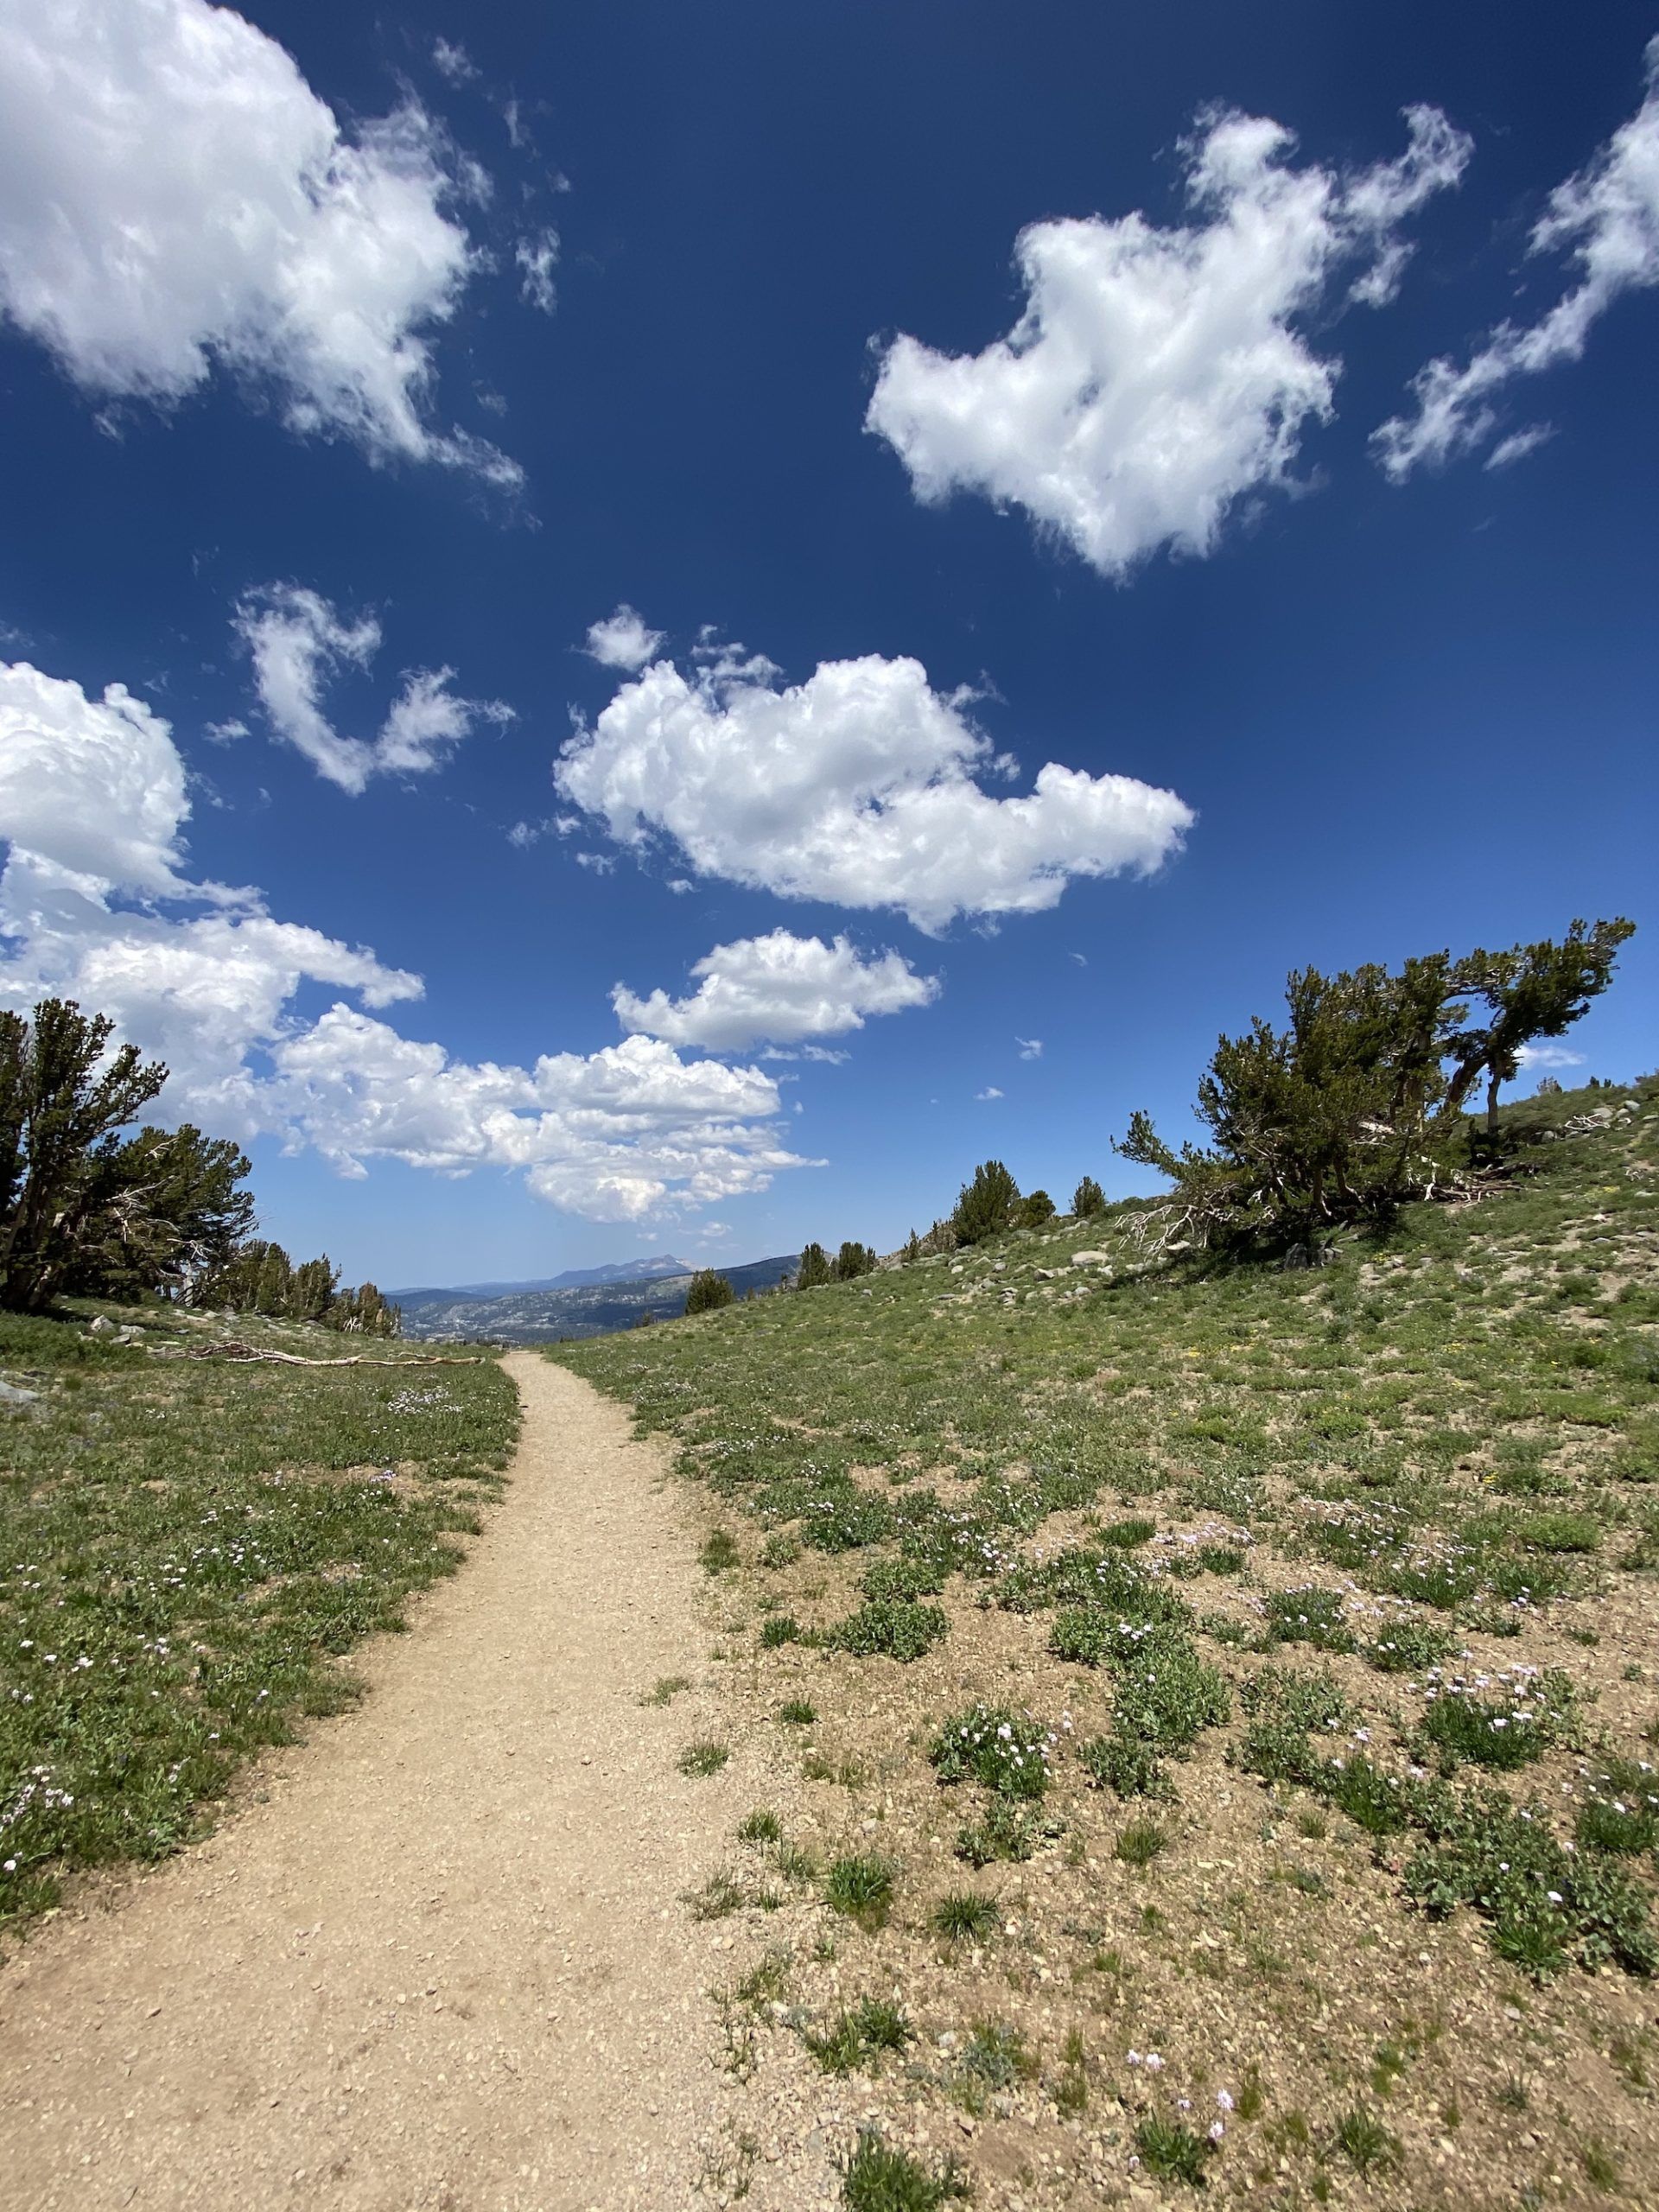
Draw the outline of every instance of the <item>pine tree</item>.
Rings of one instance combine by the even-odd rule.
[[[727,1278],[713,1269],[702,1269],[694,1274],[688,1291],[684,1310],[689,1316],[718,1309],[733,1303],[734,1289]]]
[[[1079,1221],[1090,1219],[1103,1211],[1105,1205],[1104,1194],[1101,1185],[1090,1176],[1085,1174],[1080,1180],[1073,1194],[1071,1211]]]
[[[35,1006],[30,1017],[0,1012],[0,1306],[37,1313],[63,1287],[88,1236],[100,1233],[97,1217],[111,1202],[106,1170],[114,1138],[162,1089],[168,1071],[161,1064],[145,1064],[131,1044],[108,1051],[115,1025],[106,1016],[84,1016],[75,1003],[48,998]]]
[[[951,1220],[958,1243],[969,1246],[1009,1227],[1020,1195],[1013,1176],[1001,1162],[991,1159],[977,1167],[971,1181],[962,1187]]]
[[[821,1244],[811,1241],[802,1250],[795,1277],[795,1288],[802,1291],[821,1287],[834,1279],[831,1264]]]

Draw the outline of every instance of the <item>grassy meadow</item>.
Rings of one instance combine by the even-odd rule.
[[[95,1866],[162,1857],[198,1830],[241,1763],[263,1746],[289,1740],[302,1717],[338,1711],[354,1694],[338,1659],[368,1633],[401,1626],[405,1599],[453,1568],[499,1478],[518,1427],[517,1392],[491,1358],[440,1367],[406,1364],[398,1347],[239,1315],[234,1322],[156,1305],[123,1310],[82,1300],[61,1320],[0,1316],[0,1376],[34,1402],[0,1408],[0,1927],[15,1926],[54,1902],[65,1876]],[[334,1360],[358,1350],[398,1365],[328,1370],[194,1357],[189,1353],[226,1338]],[[95,1334],[99,1317],[121,1327]]]
[[[848,2172],[849,2204],[924,2208],[978,2180],[990,2201],[1040,2207],[1197,2189],[1266,2203],[1512,2206],[1650,2201],[1659,2186],[1659,1082],[1526,1102],[1506,1110],[1519,1173],[1483,1204],[1410,1208],[1386,1234],[1346,1237],[1320,1268],[1138,1262],[1128,1207],[841,1285],[553,1351],[670,1438],[703,1498],[732,1692],[779,1776],[778,1806],[758,1808],[695,1911],[762,1916],[766,1962],[727,1997],[734,2067],[805,2066],[853,2077],[854,2108],[880,2120]]]

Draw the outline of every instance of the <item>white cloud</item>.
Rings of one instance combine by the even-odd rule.
[[[454,669],[410,671],[374,741],[339,735],[322,709],[322,693],[329,677],[347,668],[366,669],[382,643],[379,626],[371,616],[344,621],[329,601],[310,589],[283,583],[246,595],[238,609],[236,626],[251,653],[257,696],[273,732],[306,756],[321,775],[351,794],[359,795],[375,773],[427,773],[439,767],[480,721],[499,724],[512,718],[511,709],[498,702],[468,700],[453,693]]]
[[[529,1068],[453,1061],[438,1044],[407,1040],[377,1014],[423,995],[420,978],[313,929],[271,918],[257,893],[194,882],[186,873],[181,833],[189,814],[186,773],[166,722],[116,684],[99,700],[29,666],[0,665],[0,836],[10,845],[0,885],[0,1004],[24,1009],[47,993],[70,996],[116,1019],[122,1035],[165,1060],[171,1073],[158,1110],[243,1141],[263,1135],[316,1150],[347,1174],[383,1156],[453,1174],[486,1166],[523,1171],[532,1191],[555,1204],[599,1218],[633,1218],[677,1201],[697,1205],[766,1186],[775,1172],[803,1163],[778,1143],[773,1124],[782,1107],[774,1081],[757,1068],[682,1061],[670,1044],[635,1035],[595,1052],[546,1054]],[[301,988],[321,983],[354,995],[310,1020],[296,1011]]]
[[[438,461],[514,486],[523,473],[486,441],[433,426],[431,333],[452,318],[479,257],[448,209],[457,196],[481,189],[481,172],[454,159],[441,130],[415,102],[346,136],[282,47],[238,14],[200,0],[0,0],[0,310],[48,348],[76,385],[96,397],[174,404],[205,385],[216,367],[275,387],[291,429],[352,438],[374,460]]]
[[[1035,1060],[1043,1057],[1043,1040],[1035,1039],[1026,1039],[1016,1036],[1015,1041],[1020,1049],[1020,1058],[1026,1060]]]
[[[1499,425],[1498,396],[1509,383],[1581,358],[1593,327],[1624,293],[1659,286],[1659,36],[1646,48],[1647,92],[1642,105],[1584,169],[1555,188],[1528,243],[1530,256],[1571,248],[1580,279],[1539,321],[1525,326],[1506,321],[1496,327],[1462,368],[1444,356],[1429,362],[1412,381],[1416,415],[1393,418],[1378,428],[1372,442],[1381,467],[1397,482],[1420,465],[1442,465],[1483,444]],[[1535,448],[1549,433],[1536,425],[1503,440],[1488,465],[1502,466]]]
[[[699,986],[693,995],[676,1001],[660,988],[643,999],[620,983],[612,992],[612,1002],[625,1029],[716,1052],[738,1051],[763,1041],[790,1043],[857,1030],[869,1015],[890,1014],[928,1004],[938,995],[938,979],[918,975],[896,950],[867,961],[844,935],[828,944],[817,938],[798,938],[780,927],[767,935],[717,946],[690,969]]]
[[[180,825],[188,812],[184,765],[173,745],[168,724],[118,683],[109,685],[99,702],[88,698],[79,684],[46,676],[28,663],[0,664],[0,835],[76,876],[108,880],[147,895],[188,895],[190,888],[181,879]]]
[[[1001,1100],[1004,1096],[1003,1090],[995,1086],[988,1086],[974,1095],[976,1103],[983,1103]]]
[[[620,689],[591,729],[580,727],[555,766],[561,796],[604,823],[613,840],[639,849],[658,832],[671,838],[697,874],[851,908],[899,907],[923,929],[939,930],[957,914],[1039,911],[1055,906],[1071,877],[1153,871],[1177,849],[1194,816],[1177,796],[1126,777],[1044,766],[1029,795],[991,798],[975,777],[1014,770],[966,718],[967,696],[935,693],[918,661],[877,657],[822,664],[804,684],[782,688],[772,664],[733,649],[683,674],[664,660]]]
[[[1500,471],[1527,457],[1549,442],[1556,435],[1552,425],[1533,424],[1506,435],[1495,446],[1483,466],[1488,473]]]
[[[1360,265],[1348,296],[1375,306],[1391,297],[1407,255],[1396,230],[1432,194],[1457,181],[1471,148],[1436,109],[1408,109],[1408,150],[1398,160],[1356,174],[1287,165],[1293,135],[1273,121],[1231,113],[1208,116],[1185,149],[1190,225],[1162,229],[1141,214],[1039,221],[1020,235],[1015,256],[1027,303],[1013,332],[977,355],[948,357],[905,334],[887,347],[866,421],[903,459],[918,499],[935,503],[962,489],[1021,507],[1103,574],[1119,579],[1157,549],[1208,554],[1233,507],[1251,491],[1288,484],[1305,424],[1330,418],[1338,363],[1317,356],[1301,324],[1327,310],[1337,273]]]
[[[603,666],[634,672],[642,669],[650,662],[663,642],[664,632],[649,628],[635,609],[623,602],[610,617],[594,622],[587,632],[586,652]]]
[[[1560,1046],[1544,1044],[1522,1046],[1516,1053],[1517,1064],[1523,1068],[1559,1069],[1580,1066],[1586,1063],[1584,1054]]]
[[[520,296],[529,304],[550,315],[556,307],[556,291],[552,275],[560,256],[560,243],[557,233],[550,228],[518,242],[515,250],[515,261],[521,273]]]
[[[462,44],[458,41],[452,42],[441,35],[435,40],[432,50],[432,62],[443,77],[453,85],[458,86],[476,80],[480,73]]]

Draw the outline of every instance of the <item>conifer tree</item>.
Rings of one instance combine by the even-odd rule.
[[[970,1182],[962,1187],[951,1221],[959,1244],[970,1245],[1009,1227],[1020,1195],[1014,1177],[1001,1162],[992,1159],[978,1166]]]
[[[684,1311],[689,1316],[715,1310],[734,1302],[734,1290],[727,1277],[712,1269],[702,1269],[694,1274],[687,1295]]]
[[[831,1264],[821,1244],[814,1241],[805,1246],[801,1254],[795,1277],[795,1288],[802,1291],[821,1287],[832,1280]]]

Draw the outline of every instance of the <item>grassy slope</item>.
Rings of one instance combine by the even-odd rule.
[[[355,1347],[329,1332],[242,1319],[234,1327],[158,1306],[122,1311],[84,1304],[68,1321],[0,1317],[0,1375],[39,1394],[34,1407],[0,1413],[0,1926],[50,1904],[64,1873],[102,1862],[162,1857],[193,1832],[244,1758],[262,1745],[289,1739],[297,1715],[337,1710],[353,1694],[333,1662],[366,1633],[400,1625],[404,1599],[456,1564],[456,1535],[474,1529],[517,1430],[516,1392],[492,1361],[437,1368],[318,1370],[168,1357],[182,1346],[228,1336],[333,1359]],[[96,1313],[137,1326],[138,1341],[124,1345],[87,1332]]]
[[[842,1935],[836,1962],[804,1949],[772,1975],[808,2035],[875,2076],[894,2126],[950,2141],[965,2119],[982,2179],[1043,2205],[1185,2171],[1257,2201],[1474,2204],[1587,2201],[1659,2172],[1650,1985],[1655,1824],[1649,1802],[1659,1675],[1659,1084],[1634,1094],[1582,1093],[1510,1109],[1535,1173],[1481,1207],[1414,1209],[1384,1241],[1350,1243],[1328,1269],[1135,1274],[1118,1214],[845,1286],[586,1344],[555,1355],[634,1406],[752,1531],[724,1585],[755,1719],[801,1758],[804,1811],[779,1872],[874,1847],[897,1876],[886,1929]],[[936,1731],[981,1702],[1051,1738],[1046,1790],[1003,1767],[944,1785],[929,1761]],[[863,2053],[837,2007],[902,1987],[918,2038],[907,2062]],[[932,1924],[944,1898],[994,1897],[995,1922],[958,1907],[954,1941]],[[1611,1105],[1611,1125],[1568,1135],[1571,1119]]]

